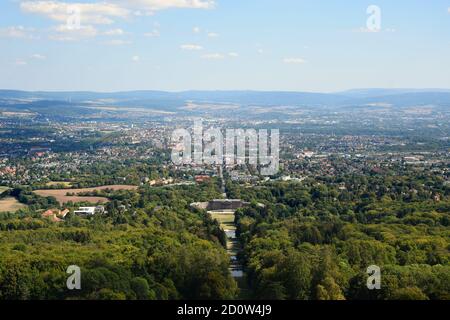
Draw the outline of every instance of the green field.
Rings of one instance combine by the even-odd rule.
[[[216,219],[220,224],[222,229],[227,230],[236,230],[236,226],[234,222],[235,217],[234,212],[220,211],[211,211],[210,213],[213,219]]]
[[[62,186],[64,188],[70,188],[72,187],[72,183],[71,182],[59,181],[53,181],[49,182],[45,185],[50,187],[57,186]]]
[[[9,187],[4,186],[0,186],[0,194],[10,189],[9,188]]]

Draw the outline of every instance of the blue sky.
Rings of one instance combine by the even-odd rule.
[[[450,88],[450,1],[397,0],[393,1],[281,0],[90,0],[64,1],[4,0],[0,3],[0,88],[31,90],[73,90],[114,91],[147,89],[176,91],[193,89],[210,90],[229,90],[240,89],[332,92],[354,88]],[[366,10],[372,4],[381,9],[380,29],[369,31],[366,23],[370,15]],[[76,8],[80,9],[80,26],[76,25]]]

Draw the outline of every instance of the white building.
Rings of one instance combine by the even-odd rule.
[[[77,210],[73,212],[77,215],[82,215],[91,216],[96,214],[100,214],[104,213],[104,207],[102,206],[99,206],[95,207],[81,207]]]

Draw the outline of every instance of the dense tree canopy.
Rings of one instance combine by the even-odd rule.
[[[450,214],[449,189],[442,185],[442,181],[427,181],[427,188],[419,181],[406,177],[370,177],[349,177],[324,184],[312,180],[301,183],[278,182],[252,189],[229,184],[231,194],[251,202],[263,202],[265,207],[255,205],[238,211],[236,219],[239,237],[243,248],[241,256],[247,271],[249,284],[256,298],[272,299],[321,299],[330,300],[353,299],[449,299],[450,285],[450,231],[447,224]],[[368,276],[366,270],[371,264],[381,267],[382,281],[382,290],[368,291],[366,284]],[[443,194],[442,200],[433,199],[432,194]],[[417,188],[417,192],[411,193],[411,188]]]

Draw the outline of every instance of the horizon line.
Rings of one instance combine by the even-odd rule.
[[[33,93],[89,93],[104,94],[121,93],[144,92],[154,92],[175,93],[198,92],[257,92],[261,93],[268,92],[291,93],[305,93],[328,94],[336,94],[354,91],[375,90],[389,90],[394,91],[398,90],[413,91],[440,92],[450,91],[450,88],[433,88],[421,87],[417,88],[399,87],[394,88],[380,87],[363,87],[361,88],[352,88],[336,91],[312,91],[290,90],[269,90],[247,89],[195,89],[175,90],[153,89],[140,89],[118,90],[107,91],[99,90],[58,90],[46,89],[40,90],[8,89],[0,88],[0,91],[11,91]]]

